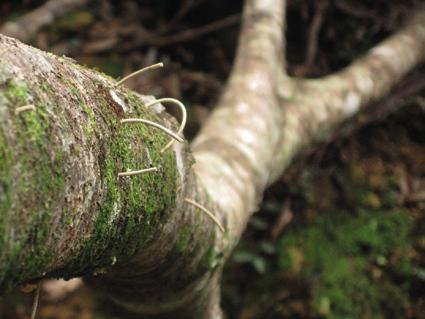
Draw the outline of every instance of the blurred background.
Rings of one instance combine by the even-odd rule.
[[[227,318],[245,319],[264,318],[425,318],[425,162],[425,66],[421,66],[404,79],[378,106],[385,109],[400,109],[387,116],[376,114],[367,122],[360,118],[361,128],[339,130],[332,139],[314,149],[304,158],[296,160],[284,176],[267,191],[259,211],[251,220],[248,229],[224,270],[222,305]],[[162,61],[166,67],[131,79],[126,84],[139,93],[181,99],[188,108],[189,120],[185,134],[189,140],[193,138],[214,107],[231,69],[237,43],[243,0],[123,0],[92,0],[70,11],[39,30],[26,42],[43,50],[71,57],[79,63],[101,71],[117,79],[145,66]],[[319,77],[341,69],[400,27],[417,0],[289,0],[286,29],[288,70],[292,76]],[[45,282],[37,317],[47,319],[96,318],[94,303],[87,289],[80,286],[63,288],[53,282]],[[29,318],[32,295],[18,291],[0,299],[0,318],[15,319]],[[40,0],[1,0],[0,5],[0,24],[18,20],[47,2]]]

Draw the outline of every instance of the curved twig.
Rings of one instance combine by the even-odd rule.
[[[163,67],[163,63],[161,62],[156,64],[155,64],[145,67],[134,72],[128,75],[119,81],[113,86],[116,87],[120,85],[124,82],[130,78],[142,73],[146,72],[146,71],[158,68]]]
[[[129,118],[127,119],[123,119],[119,122],[124,123],[143,123],[157,128],[161,130],[179,142],[183,142],[184,140],[173,132],[165,127],[155,122],[149,120],[137,118]]]
[[[186,202],[198,208],[209,216],[211,220],[213,220],[224,234],[225,230],[223,226],[216,216],[206,208],[193,200],[188,198],[185,198],[185,202]]]
[[[180,135],[183,131],[185,127],[187,119],[187,112],[185,107],[183,103],[176,99],[172,98],[162,98],[157,100],[156,100],[146,106],[147,108],[152,106],[158,103],[167,102],[173,103],[179,106],[181,110],[182,114],[182,121],[180,126],[176,134]],[[161,149],[161,153],[165,152],[169,147],[171,147],[174,142],[172,139],[165,147]]]

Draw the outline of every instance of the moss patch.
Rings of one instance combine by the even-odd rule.
[[[0,291],[7,290],[23,278],[37,277],[43,275],[40,271],[46,267],[50,260],[50,253],[46,247],[46,242],[49,232],[49,220],[53,209],[52,204],[60,198],[63,190],[63,155],[55,143],[49,122],[49,116],[46,110],[46,106],[29,96],[29,90],[27,86],[10,81],[5,92],[6,104],[12,117],[14,134],[2,132],[0,139],[2,150],[0,151],[1,173],[0,181],[3,185],[5,201],[1,200],[1,214],[2,218],[1,243],[2,258],[0,262],[8,267],[0,266],[4,271],[0,276],[1,280]],[[15,115],[14,108],[30,103],[35,104],[36,110]],[[14,204],[14,214],[9,216],[12,200]],[[8,225],[20,225],[12,230]],[[30,251],[26,247],[32,247]]]
[[[386,270],[386,264],[392,259],[393,267],[400,270],[400,264],[404,267],[410,264],[408,253],[409,234],[411,230],[411,221],[407,213],[403,211],[379,211],[361,210],[355,217],[344,212],[334,212],[330,214],[316,219],[311,223],[291,229],[281,240],[279,246],[279,264],[282,269],[289,272],[295,272],[307,282],[312,284],[311,291],[312,295],[311,304],[312,309],[317,316],[323,315],[329,318],[379,318],[381,311],[381,307],[385,307],[398,316],[402,316],[403,309],[408,303],[408,287],[398,285],[383,278],[383,274]],[[405,275],[402,271],[396,275],[401,276]],[[387,293],[390,286],[392,293]],[[373,268],[370,273],[369,267]]]
[[[168,208],[172,207],[175,198],[177,174],[172,150],[160,155],[160,150],[170,139],[162,132],[140,124],[121,124],[114,111],[109,105],[105,104],[103,112],[104,119],[113,129],[112,134],[101,147],[103,156],[100,160],[101,165],[102,187],[105,191],[106,195],[100,204],[92,235],[85,246],[81,255],[75,258],[75,262],[71,264],[60,273],[85,274],[94,266],[100,268],[107,267],[131,256],[149,242],[155,238],[155,234],[162,222]],[[156,121],[159,120],[148,113],[140,99],[133,96],[128,99],[135,109],[135,116]],[[148,167],[157,167],[158,171],[127,177],[118,177],[118,173],[130,170],[137,170]]]

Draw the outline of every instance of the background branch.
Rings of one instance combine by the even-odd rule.
[[[16,38],[24,42],[30,41],[37,33],[40,29],[50,24],[55,20],[65,15],[71,11],[88,4],[88,0],[49,0],[43,5],[31,12],[23,16],[16,21],[12,22],[8,22],[0,28],[0,33],[12,37]]]
[[[373,48],[364,57],[357,60],[351,65],[337,73],[318,79],[294,80],[298,85],[288,97],[289,101],[284,101],[286,122],[284,129],[285,143],[279,156],[283,165],[279,166],[275,176],[279,176],[283,168],[289,165],[294,155],[307,148],[312,143],[324,141],[328,138],[335,128],[373,102],[385,96],[400,80],[404,76],[425,59],[425,11],[423,7],[417,9],[404,28],[397,32],[389,38]]]

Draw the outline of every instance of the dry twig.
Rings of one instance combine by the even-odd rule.
[[[176,104],[180,109],[182,113],[182,121],[180,126],[176,134],[179,135],[182,133],[185,127],[187,120],[187,114],[185,106],[179,100],[171,98],[161,98],[151,103],[146,106],[148,108],[158,103],[166,102],[170,102]],[[161,151],[161,153],[165,152],[168,148],[172,146],[174,140],[171,140]]]
[[[32,111],[36,110],[35,109],[35,105],[29,104],[31,105],[27,105],[19,107],[15,109],[15,114],[17,115],[23,112]]]
[[[128,75],[116,83],[115,86],[116,87],[120,85],[124,82],[132,77],[153,69],[157,69],[158,68],[163,67],[163,63],[161,62],[143,68],[136,71]]]
[[[156,172],[158,171],[157,167],[151,167],[153,168],[148,168],[140,170],[133,171],[123,172],[118,173],[119,178],[120,177],[129,176],[138,175],[149,172]]]
[[[185,198],[185,202],[186,202],[198,208],[209,216],[212,221],[214,221],[223,233],[225,232],[225,230],[223,226],[216,216],[213,213],[203,206],[191,199]]]
[[[149,120],[137,118],[127,118],[129,119],[124,119],[119,122],[124,123],[141,123],[146,124],[152,126],[161,130],[179,142],[183,143],[184,139],[177,135],[173,132],[165,127],[155,122]]]
[[[34,297],[32,306],[32,310],[31,314],[30,319],[35,319],[38,306],[39,302],[40,292],[41,288],[41,284],[42,283],[38,282],[34,293]]]

